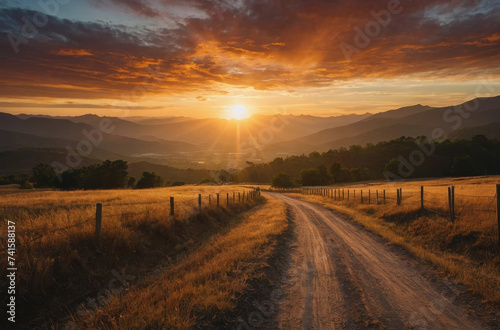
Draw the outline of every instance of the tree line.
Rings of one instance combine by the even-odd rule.
[[[0,177],[0,184],[4,184],[13,183],[20,184],[22,189],[30,189],[32,187],[29,181],[34,182],[34,188],[51,188],[63,190],[76,190],[134,188],[138,189],[153,188],[167,186],[180,186],[185,185],[185,181],[166,181],[160,176],[152,172],[144,171],[141,178],[136,182],[136,178],[129,176],[127,162],[123,160],[119,160],[113,161],[107,160],[99,164],[94,164],[75,169],[71,169],[58,174],[52,166],[44,163],[38,163],[33,169],[33,174],[31,178],[26,174],[18,176],[11,176],[4,178]],[[217,172],[213,171],[213,177],[208,177],[201,180],[199,184],[223,184],[231,181],[231,175],[225,169]]]
[[[237,180],[241,182],[271,182],[277,186],[313,186],[347,182],[385,179],[390,181],[414,178],[433,177],[492,175],[500,174],[500,141],[496,139],[489,139],[482,135],[476,135],[470,139],[434,141],[428,139],[424,136],[413,138],[404,136],[396,139],[375,144],[368,143],[364,146],[353,145],[348,148],[332,149],[323,153],[313,152],[308,155],[292,156],[285,158],[275,158],[272,162],[250,166],[237,173]]]
[[[270,162],[261,164],[249,163],[247,167],[237,172],[229,172],[222,170],[202,180],[201,184],[218,184],[230,182],[251,182],[272,183],[275,187],[315,186],[347,182],[353,182],[382,179],[391,180],[398,180],[414,178],[489,175],[500,175],[500,141],[496,139],[489,139],[482,135],[476,135],[470,139],[435,141],[429,140],[424,136],[413,138],[404,136],[394,140],[373,144],[369,143],[364,146],[353,145],[348,148],[332,149],[324,153],[313,152],[308,155],[292,156],[285,158],[279,157]],[[153,172],[144,171],[139,181],[129,175],[127,162],[122,160],[111,161],[107,160],[101,163],[69,170],[59,174],[48,164],[40,163],[33,168],[33,175],[30,179],[26,174],[16,176],[0,177],[0,184],[17,183],[23,188],[31,188],[30,181],[38,188],[52,188],[64,190],[90,189],[148,188],[170,185],[174,186],[183,185],[182,181],[168,182]]]
[[[42,163],[37,164],[33,169],[33,175],[32,179],[36,188],[54,188],[63,190],[92,189],[105,189],[134,188],[150,188],[163,186],[163,179],[153,172],[144,172],[138,182],[134,177],[129,177],[127,170],[128,166],[126,161],[120,160],[113,161],[107,160],[99,164],[94,164],[75,169],[71,169],[58,174],[56,172],[52,166]]]

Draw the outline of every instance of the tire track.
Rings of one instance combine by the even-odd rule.
[[[456,304],[455,300],[459,293],[451,284],[431,283],[423,276],[422,272],[405,257],[391,249],[362,229],[340,218],[330,211],[320,206],[284,195],[275,193],[267,193],[270,197],[283,201],[290,209],[291,219],[295,227],[296,241],[290,253],[290,265],[283,278],[283,289],[287,297],[286,301],[280,304],[278,319],[279,327],[285,329],[353,329],[376,328],[403,329],[482,329],[481,325],[467,317],[466,310]]]

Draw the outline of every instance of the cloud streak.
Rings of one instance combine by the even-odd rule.
[[[15,8],[0,9],[0,66],[2,71],[0,96],[21,98],[36,97],[104,99],[120,98],[135,86],[155,86],[147,91],[154,95],[175,95],[225,92],[223,87],[250,87],[260,90],[287,90],[303,87],[323,87],[339,81],[363,78],[388,78],[412,76],[428,79],[439,77],[465,77],[488,73],[497,77],[500,73],[500,6],[494,1],[401,1],[402,13],[392,16],[390,23],[348,62],[340,46],[343,42],[353,45],[357,27],[363,30],[376,12],[386,9],[387,4],[379,1],[340,1],[300,0],[292,2],[273,0],[264,3],[256,0],[235,1],[187,0],[176,14],[175,28],[162,28],[164,16],[174,4],[171,0],[157,1],[116,1],[111,2],[114,7],[148,18],[152,24],[133,29],[122,24],[85,21],[72,21],[50,16],[47,24],[15,54],[6,35],[19,34],[23,27],[22,17],[33,17],[34,11]]]

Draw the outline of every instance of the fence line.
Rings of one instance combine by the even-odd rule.
[[[341,201],[371,205],[384,205],[387,201],[391,201],[395,200],[397,206],[403,205],[420,205],[420,209],[432,212],[447,217],[451,223],[455,223],[455,219],[461,219],[468,222],[485,223],[481,220],[475,219],[463,214],[467,211],[474,213],[481,213],[489,215],[496,214],[496,220],[498,228],[498,243],[500,247],[500,202],[498,197],[500,194],[500,184],[496,184],[496,196],[478,196],[463,194],[455,194],[455,186],[447,187],[447,196],[441,193],[431,192],[427,192],[422,185],[419,192],[415,193],[413,188],[408,195],[402,188],[396,188],[395,197],[388,196],[389,190],[382,190],[383,194],[379,193],[379,190],[356,188],[358,189],[329,187],[315,188],[310,187],[279,189],[270,189],[274,191],[289,193],[296,193],[304,195],[316,195],[328,198],[334,201]],[[460,201],[462,197],[472,198],[491,199],[491,208],[480,208],[463,205],[455,206],[455,199],[458,195]],[[436,196],[441,197],[444,202],[435,202]],[[493,207],[496,203],[496,209]],[[435,209],[440,206],[442,208]]]
[[[94,220],[95,220],[95,234],[97,243],[99,244],[101,233],[101,227],[103,219],[103,207],[102,203],[96,203],[96,214],[83,221],[63,227],[54,229],[44,233],[26,242],[20,242],[19,245],[27,245],[40,239],[50,234],[75,227],[81,226]],[[232,204],[244,203],[248,201],[255,200],[256,198],[261,196],[260,189],[259,188],[248,191],[243,191],[243,199],[238,198],[238,203],[235,202],[236,195],[233,191],[233,201],[231,204],[229,193],[226,193],[226,205],[228,206]],[[120,213],[108,214],[104,213],[104,217],[126,216],[144,214],[144,212],[128,212],[124,213]],[[123,203],[113,204],[113,206],[136,205],[167,204],[167,201],[160,202],[135,203]],[[169,207],[170,211],[169,216],[174,217],[175,215],[175,201],[174,197],[169,197],[170,206]],[[195,199],[199,201],[197,207],[192,204],[192,209],[198,210],[198,212],[202,212],[202,195],[198,194]],[[204,205],[206,209],[211,207],[211,193],[208,196],[208,205]],[[219,193],[217,193],[217,203],[216,207],[222,207],[219,201]],[[177,205],[191,204],[191,202],[182,201]],[[238,196],[240,197],[240,192],[238,192]],[[246,200],[244,199],[246,194]]]

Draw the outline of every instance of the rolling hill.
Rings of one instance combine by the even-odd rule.
[[[303,115],[298,116],[290,115],[255,115],[243,121],[230,120],[217,118],[199,119],[180,117],[152,119],[133,122],[122,118],[112,117],[100,117],[92,114],[74,117],[54,117],[55,120],[68,120],[76,124],[83,124],[98,128],[102,119],[110,119],[114,127],[112,134],[150,141],[164,140],[184,142],[196,145],[209,146],[214,146],[225,151],[235,152],[236,146],[236,135],[239,130],[240,140],[251,139],[258,139],[262,131],[272,132],[273,141],[284,141],[304,136],[328,128],[346,125],[372,116],[367,113],[360,115],[347,115],[327,117],[319,117]],[[20,115],[21,118],[28,119],[36,118],[46,120],[51,118],[30,117],[26,115]]]
[[[100,159],[124,159],[131,163],[145,161],[185,168],[207,168],[244,167],[248,160],[254,162],[267,161],[279,156],[307,153],[370,143],[374,144],[405,136],[430,136],[436,128],[442,129],[449,137],[455,139],[481,133],[494,137],[498,135],[498,124],[500,120],[500,96],[488,98],[478,98],[456,106],[436,108],[419,104],[374,114],[350,115],[331,117],[319,117],[304,115],[255,115],[242,121],[213,118],[199,119],[184,117],[156,118],[131,117],[131,120],[113,117],[100,117],[92,114],[74,117],[53,117],[38,115],[13,115],[0,113],[0,152],[22,148],[65,148],[70,145],[74,150],[80,142],[89,138],[81,132],[95,130],[103,120],[110,120],[115,129],[109,134],[103,134],[102,142],[93,148],[91,156]],[[467,111],[471,105],[477,105],[476,111]],[[240,155],[238,145],[243,149]]]
[[[476,135],[483,135],[488,138],[492,138],[500,140],[500,122],[495,122],[489,124],[463,128],[453,132],[449,134],[449,138],[452,140],[465,139],[469,139]]]
[[[0,175],[7,175],[24,173],[31,175],[33,167],[40,162],[48,164],[52,164],[52,162],[56,161],[62,164],[65,164],[65,160],[68,152],[64,149],[54,148],[21,148],[19,149],[0,152]],[[84,166],[101,162],[98,158],[82,157],[81,166]]]
[[[450,134],[456,130],[462,128],[479,126],[500,121],[500,96],[489,98],[478,98],[465,103],[450,107],[433,108],[419,105],[394,110],[374,115],[355,123],[339,127],[326,129],[304,137],[270,145],[265,149],[263,153],[288,154],[307,153],[313,151],[325,151],[331,148],[347,147],[356,144],[363,145],[367,143],[376,143],[393,139],[403,136],[432,136],[432,132],[436,129],[442,129],[446,134]],[[477,104],[477,109],[470,112],[466,110],[471,104]],[[465,113],[464,117],[459,116],[461,112]]]

